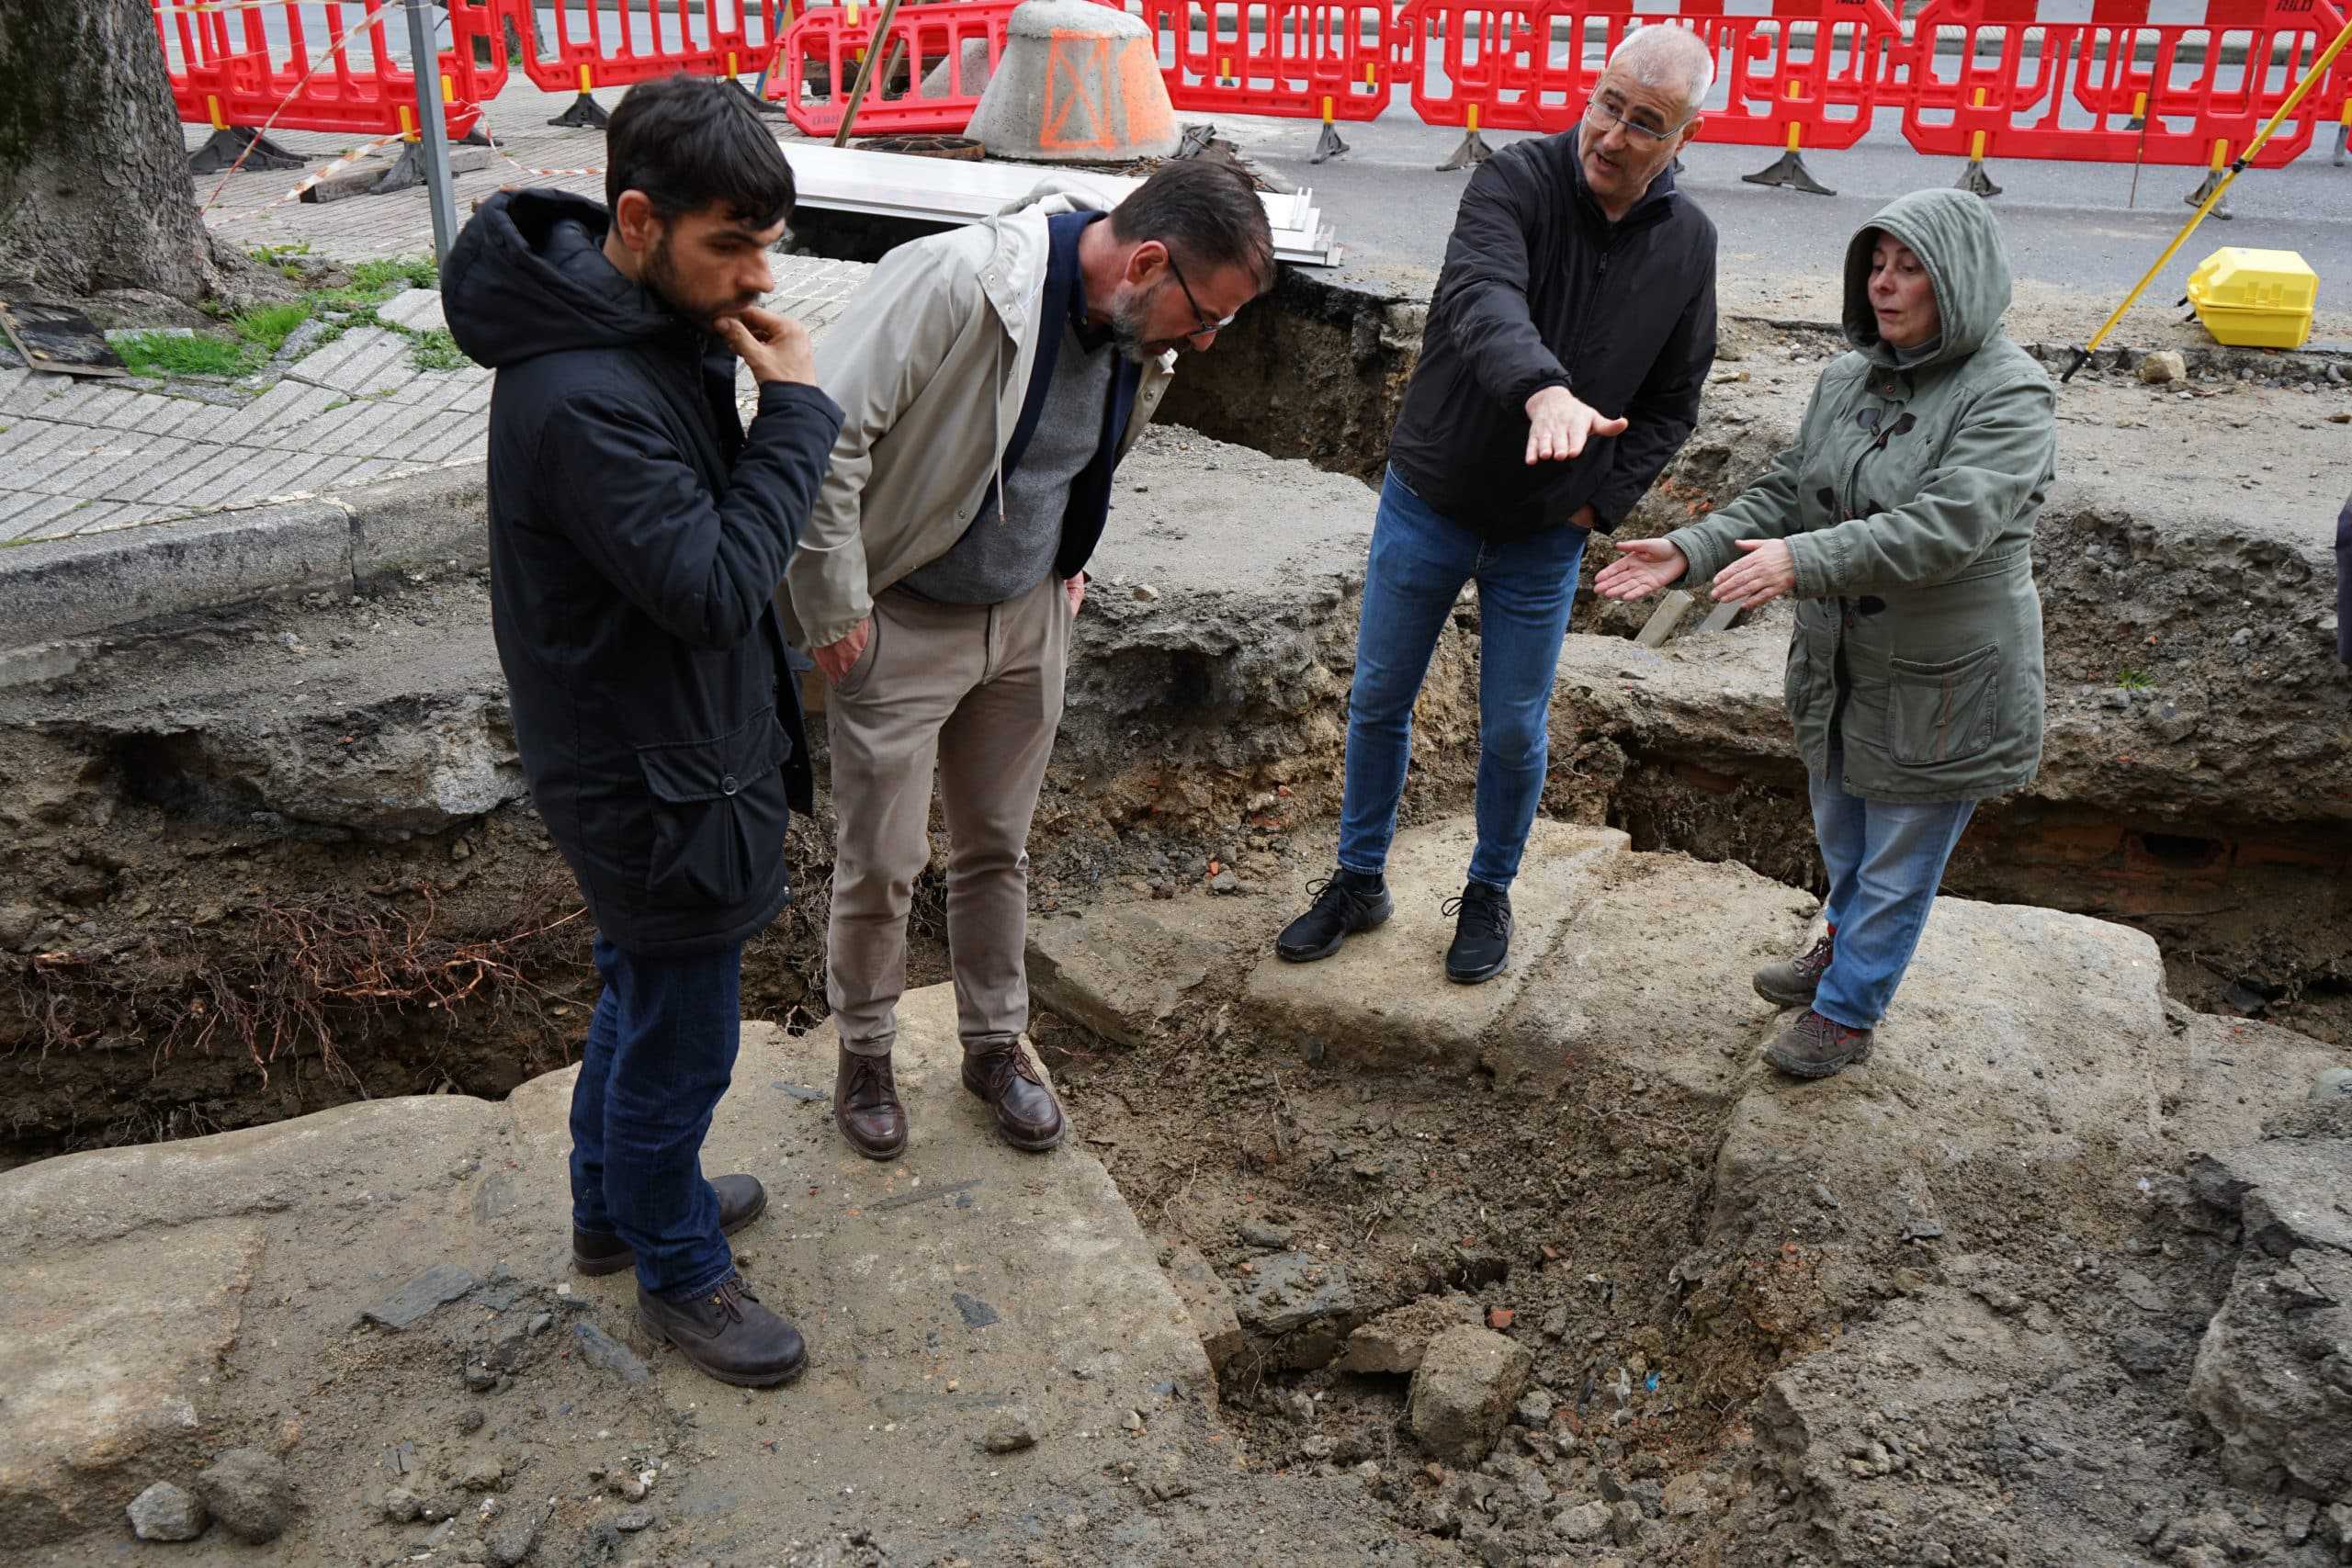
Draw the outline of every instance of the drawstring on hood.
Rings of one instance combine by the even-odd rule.
[[[1997,335],[2012,297],[2012,274],[1999,226],[1981,197],[1955,189],[1911,193],[1890,203],[1854,234],[1845,257],[1843,325],[1849,342],[1876,363],[1915,371],[1967,358]],[[1883,232],[1902,243],[1920,257],[1930,279],[1940,321],[1939,336],[1913,351],[1902,351],[1883,340],[1868,294],[1875,234]]]

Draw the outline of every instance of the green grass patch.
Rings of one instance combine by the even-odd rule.
[[[311,317],[314,309],[307,299],[280,305],[267,306],[248,311],[234,320],[232,326],[238,336],[257,350],[264,358],[274,355],[288,337]]]
[[[445,328],[413,333],[412,340],[412,363],[419,371],[452,371],[467,367],[471,362]]]
[[[2137,669],[2126,668],[2120,671],[2117,681],[2118,686],[2126,691],[2153,690],[2154,682],[2148,674]]]
[[[241,376],[250,367],[251,345],[222,338],[201,334],[187,338],[144,333],[117,342],[116,352],[132,374],[157,379],[174,376]]]
[[[438,288],[439,281],[436,263],[430,257],[411,257],[361,263],[351,269],[352,291],[363,294],[373,293],[380,299],[407,288]]]
[[[418,370],[445,371],[465,368],[470,362],[445,329],[421,333],[381,320],[378,308],[411,287],[438,288],[437,267],[430,258],[405,258],[363,263],[350,269],[350,282],[344,288],[311,292],[294,301],[255,308],[231,318],[215,306],[209,312],[223,321],[225,332],[184,338],[148,333],[118,344],[119,355],[134,374],[157,378],[174,376],[243,376],[265,367],[303,323],[331,313],[344,318],[312,339],[307,352],[316,352],[356,327],[374,327],[394,332],[411,340],[413,363]],[[308,253],[308,246],[258,248],[254,259],[266,265],[285,265],[286,258]],[[288,267],[288,276],[300,276],[300,269]]]

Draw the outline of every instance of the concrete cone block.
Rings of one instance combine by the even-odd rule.
[[[1028,0],[1012,15],[1007,46],[967,131],[993,156],[1050,162],[1117,162],[1170,155],[1179,148],[1180,131],[1157,63],[1153,34],[1142,19],[1089,0]]]
[[[956,62],[943,56],[926,73],[921,85],[920,96],[925,98],[941,98],[958,93],[968,94],[984,90],[992,78],[989,41],[984,39],[967,39],[962,42],[960,71]]]

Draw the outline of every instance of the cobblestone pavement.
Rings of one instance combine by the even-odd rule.
[[[412,288],[377,310],[388,326],[359,326],[300,358],[234,382],[119,378],[97,381],[0,367],[0,547],[171,523],[332,494],[376,482],[482,460],[492,376],[487,370],[420,368],[417,336],[444,326],[437,291]],[[200,204],[221,193],[206,216],[216,234],[243,247],[307,245],[311,254],[346,262],[431,254],[430,214],[423,189],[317,205],[285,198],[300,175],[243,173],[196,181]],[[557,185],[601,196],[601,175],[550,177],[524,171],[601,163],[602,133],[548,129],[541,123],[570,102],[514,83],[494,102],[492,132],[517,159],[458,181],[459,213],[503,185]],[[772,260],[778,288],[769,304],[821,334],[868,268],[855,264],[778,255]],[[322,167],[349,149],[347,141],[290,132],[280,142]]]

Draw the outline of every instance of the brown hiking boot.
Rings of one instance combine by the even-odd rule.
[[[886,1161],[897,1158],[907,1148],[910,1134],[909,1119],[898,1095],[890,1055],[862,1055],[839,1046],[834,1101],[835,1124],[854,1150],[872,1160]]]
[[[1753,987],[1758,996],[1782,1008],[1809,1006],[1814,999],[1820,979],[1831,964],[1834,954],[1834,936],[1826,934],[1796,958],[1774,962],[1758,970],[1753,978]]]
[[[762,1304],[738,1273],[699,1297],[680,1301],[653,1295],[639,1287],[638,1317],[640,1327],[655,1343],[673,1345],[698,1370],[722,1382],[742,1387],[768,1387],[791,1381],[805,1370],[808,1359],[804,1338],[791,1323]]]
[[[731,1235],[763,1213],[767,1197],[759,1180],[749,1174],[734,1174],[713,1179],[712,1185],[718,1201],[721,1234]],[[616,1235],[589,1231],[574,1226],[572,1255],[575,1270],[589,1276],[605,1276],[633,1267],[637,1259],[632,1248]]]
[[[1852,1029],[1809,1010],[1791,1024],[1765,1054],[1768,1063],[1785,1073],[1809,1079],[1827,1077],[1869,1058],[1874,1038],[1871,1031]]]
[[[1014,1148],[1034,1152],[1050,1150],[1060,1143],[1064,1131],[1063,1114],[1052,1092],[1046,1088],[1018,1037],[966,1048],[962,1070],[963,1086],[991,1104],[1001,1136]]]

